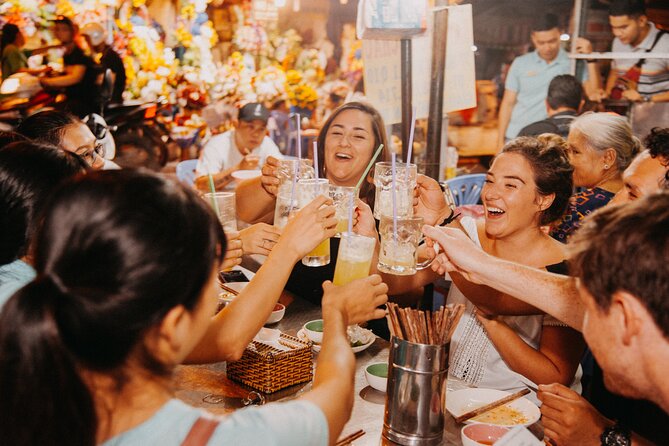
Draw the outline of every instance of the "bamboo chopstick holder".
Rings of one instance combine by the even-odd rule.
[[[499,400],[490,403],[468,412],[457,417],[454,418],[457,423],[461,423],[469,419],[473,418],[491,410],[515,400],[531,392],[530,390],[526,388],[513,394],[507,396]]]

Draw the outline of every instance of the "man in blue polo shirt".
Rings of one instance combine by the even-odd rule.
[[[504,94],[500,107],[498,121],[498,151],[502,147],[505,141],[516,137],[521,129],[532,123],[547,118],[545,103],[548,87],[552,79],[556,76],[570,73],[570,62],[567,54],[560,46],[560,33],[557,17],[552,14],[547,14],[534,25],[531,35],[531,41],[536,50],[518,57],[514,60],[507,75]]]

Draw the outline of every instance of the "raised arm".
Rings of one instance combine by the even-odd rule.
[[[186,362],[197,363],[238,359],[247,345],[266,321],[279,298],[295,263],[325,239],[334,236],[337,221],[331,200],[321,196],[297,213],[285,228],[278,242],[254,277],[239,295],[227,306],[215,316],[207,332],[199,344],[189,356]]]
[[[425,226],[424,234],[439,244],[441,251],[434,266],[439,275],[446,272],[459,274],[468,282],[487,286],[547,313],[575,329],[580,331],[582,326],[584,310],[573,278],[551,273],[500,259],[487,254],[479,248],[460,230],[453,228],[437,228]],[[468,295],[462,288],[463,294]]]
[[[367,278],[354,281],[345,286],[337,287],[328,281],[323,284],[324,294],[322,302],[323,324],[323,341],[317,364],[312,390],[301,398],[311,401],[320,407],[328,421],[329,431],[329,443],[333,446],[349,418],[353,406],[354,386],[355,358],[346,334],[347,325],[366,320],[384,317],[385,311],[376,308],[387,301],[387,288],[381,281],[379,276],[374,275]]]
[[[498,115],[498,129],[497,152],[500,152],[504,144],[506,131],[508,127],[513,109],[517,101],[517,94],[514,90],[505,89]]]
[[[269,156],[262,168],[262,176],[241,182],[236,189],[236,198],[237,212],[241,220],[250,223],[256,223],[262,220],[269,214],[273,215],[279,183],[278,170],[280,161],[277,158]]]

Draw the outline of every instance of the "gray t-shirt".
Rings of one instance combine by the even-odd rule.
[[[209,446],[232,445],[315,446],[328,444],[328,427],[326,418],[320,408],[308,401],[290,401],[292,402],[270,404],[260,407],[251,407],[239,410],[221,419],[208,444]],[[179,400],[173,399],[168,402],[151,418],[135,428],[104,442],[103,446],[148,446],[152,445],[167,446],[180,446],[197,419],[206,412],[190,406]]]

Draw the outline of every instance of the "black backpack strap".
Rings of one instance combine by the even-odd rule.
[[[645,51],[646,53],[650,53],[654,49],[656,45],[664,34],[668,33],[664,30],[660,30],[656,36],[650,48]],[[644,58],[645,59],[640,59],[635,65],[639,68],[641,68],[644,63],[645,63],[646,59]]]

